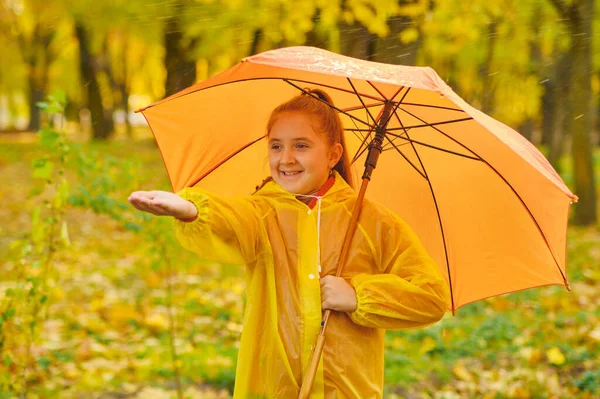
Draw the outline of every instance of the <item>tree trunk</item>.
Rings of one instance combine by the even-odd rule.
[[[533,143],[534,139],[535,122],[532,118],[528,118],[521,124],[518,130],[527,140]]]
[[[104,114],[107,127],[110,132],[115,132],[115,125],[113,117],[115,109],[115,97],[119,97],[120,93],[118,83],[116,82],[112,68],[111,59],[108,46],[109,40],[109,35],[106,35],[102,49],[102,53],[97,57],[98,61],[95,65],[98,65],[98,71],[106,75],[106,77],[110,85],[111,90],[109,91],[111,95],[108,108],[107,107],[107,102],[104,102]]]
[[[263,35],[263,31],[262,28],[257,28],[254,32],[253,36],[253,40],[250,47],[248,56],[249,55],[250,56],[257,54],[260,47],[261,40]]]
[[[40,129],[41,123],[41,114],[40,110],[36,105],[37,101],[38,102],[44,101],[45,93],[38,85],[35,78],[34,79],[31,75],[28,80],[29,82],[29,108],[30,114],[29,121],[28,130],[32,131],[36,131]]]
[[[422,35],[420,31],[417,41],[407,43],[401,43],[399,36],[403,30],[414,27],[415,23],[410,16],[400,15],[389,19],[388,24],[390,28],[390,32],[388,36],[384,37],[377,37],[376,42],[374,61],[392,64],[415,66],[418,54],[422,41]]]
[[[485,61],[480,70],[480,74],[483,84],[481,98],[482,103],[481,108],[483,113],[491,114],[494,106],[494,98],[493,79],[491,67],[494,57],[495,46],[497,41],[497,34],[498,20],[493,19],[488,26],[488,47]]]
[[[376,35],[370,33],[366,27],[358,23],[350,25],[341,22],[340,27],[340,36],[345,39],[340,44],[342,54],[352,57],[367,60],[372,60],[375,54],[375,48],[377,37]]]
[[[96,76],[96,69],[95,61],[89,49],[85,28],[78,22],[75,27],[76,33],[79,43],[81,84],[83,89],[82,96],[83,104],[88,108],[90,112],[93,136],[94,139],[107,139],[110,135],[111,131],[105,117],[99,85]]]
[[[121,106],[125,114],[125,120],[127,136],[132,139],[133,135],[132,126],[129,116],[129,96],[128,73],[127,56],[129,48],[129,38],[126,36],[124,39],[122,57],[122,82],[119,86],[120,92]]]
[[[544,90],[542,98],[542,118],[541,141],[542,145],[549,147],[552,134],[552,129],[554,122],[554,116],[557,109],[557,103],[555,93],[556,80],[552,77],[547,79],[543,82]]]
[[[25,39],[20,40],[21,45],[29,47],[21,49],[27,67],[28,75],[29,109],[30,110],[29,119],[28,130],[33,131],[39,130],[41,126],[41,111],[36,105],[37,102],[44,101],[46,95],[48,78],[49,64],[52,58],[49,54],[49,46],[54,33],[43,32],[39,24],[36,24],[31,38],[28,43]]]
[[[329,48],[328,32],[324,32],[321,27],[320,29],[319,23],[321,16],[321,8],[316,8],[315,12],[312,18],[313,28],[307,33],[305,46],[311,46],[325,49]]]
[[[579,225],[586,225],[595,224],[597,218],[595,182],[593,164],[591,136],[593,125],[593,95],[591,86],[592,64],[592,23],[594,7],[594,0],[580,0],[571,6],[575,8],[573,13],[571,38],[572,84],[571,98],[572,108],[570,117],[572,136],[572,152],[574,171],[575,194],[579,196],[579,202],[575,209],[575,223]]]
[[[183,35],[176,16],[170,16],[167,21],[164,34],[164,44],[166,52],[165,57],[165,64],[167,75],[165,86],[165,96],[169,96],[195,83],[196,77],[196,65],[195,61],[189,59],[189,49],[183,44]]]
[[[549,81],[550,92],[548,93],[553,106],[548,117],[549,123],[548,130],[548,160],[554,168],[559,174],[563,171],[559,161],[565,150],[565,142],[570,131],[570,109],[572,104],[569,100],[569,96],[571,92],[570,77],[572,72],[571,67],[571,59],[568,53],[559,55],[556,65],[551,84]]]

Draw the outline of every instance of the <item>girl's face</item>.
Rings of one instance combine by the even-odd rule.
[[[341,144],[337,143],[333,146],[329,145],[325,136],[314,131],[309,117],[299,112],[288,112],[280,115],[269,132],[269,160],[271,175],[274,181],[290,192],[296,194],[309,194],[319,189],[326,181],[330,171],[337,163],[341,157],[343,150]]]

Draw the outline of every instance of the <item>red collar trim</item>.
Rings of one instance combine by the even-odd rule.
[[[320,197],[324,195],[333,186],[335,182],[335,178],[334,176],[330,176],[323,186],[319,189],[315,195]],[[317,198],[311,198],[311,199],[308,204],[307,204],[310,209],[313,209],[317,202]]]

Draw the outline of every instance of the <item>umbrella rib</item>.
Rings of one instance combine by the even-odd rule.
[[[353,94],[352,91],[329,85],[297,79],[291,79],[280,77],[259,77],[257,78],[251,78],[235,80],[200,88],[196,88],[184,93],[179,92],[135,111],[136,112],[141,112],[167,101],[171,101],[194,93],[232,84],[243,82],[248,82],[262,80],[281,80],[290,83],[291,81],[310,84],[344,92],[346,93]],[[381,101],[381,99],[371,95],[365,94],[361,94],[364,98],[369,98],[373,100]]]
[[[393,139],[389,140],[391,144],[397,141],[399,135],[395,135],[390,133],[388,133],[389,135],[394,136]],[[391,149],[391,146],[387,146],[389,145],[387,143],[382,146],[382,151],[386,151]],[[401,146],[407,144],[406,141],[405,143],[398,145]]]
[[[204,174],[199,178],[192,183],[189,187],[191,187],[195,185],[201,181],[203,179],[213,172],[222,165],[229,160],[247,148],[267,137],[268,136],[264,135],[253,141],[241,147],[214,166],[207,172]]]
[[[365,148],[361,149],[363,150],[359,152],[357,151],[355,155],[354,153],[354,158],[352,158],[352,162],[349,162],[352,164],[358,160],[369,148],[369,146],[365,146]]]
[[[367,82],[373,89],[377,91],[380,96],[386,101],[388,101],[387,97],[369,80],[367,80]]]
[[[327,105],[328,106],[345,115],[352,119],[353,119],[367,126],[372,127],[370,124],[352,115],[321,99],[317,96],[310,93],[304,89],[297,85],[292,82],[291,80],[287,79],[283,79],[285,82],[291,85],[301,91],[305,94],[310,96]],[[355,93],[349,92],[353,94]]]
[[[433,128],[435,130],[451,140],[465,149],[470,152],[477,156],[474,152],[441,130],[436,127],[432,124],[428,125]],[[403,108],[401,108],[401,110],[418,120],[425,124],[426,124],[425,120],[419,117]],[[472,118],[464,119],[467,120],[471,120],[474,118],[470,117]]]
[[[350,94],[354,94],[354,92],[350,90],[339,87],[324,84],[320,83],[315,83],[315,82],[296,79],[282,78],[259,78],[262,79],[280,79],[288,83],[293,82],[305,83],[319,86],[343,92]],[[367,98],[378,101],[384,101],[380,98],[376,97],[372,95],[366,94],[361,93],[361,96]],[[297,87],[299,86],[294,86]]]
[[[436,196],[434,190],[423,163],[415,147],[411,141],[411,146],[422,168],[425,175],[425,179],[429,186],[435,206],[441,233],[442,235],[442,241],[444,248],[444,253],[446,262],[449,284],[452,305],[452,309],[453,315],[455,312],[455,306],[453,290],[452,277],[450,271],[449,265],[448,252],[444,231],[443,225],[438,205]],[[403,126],[402,122],[399,116],[395,113],[397,119],[401,126]],[[405,134],[409,140],[408,132],[405,128]]]
[[[408,142],[414,143],[427,147],[434,149],[451,154],[478,161],[482,161],[482,159],[463,154],[453,151],[449,150],[429,144],[423,142],[408,138],[401,136],[403,135],[398,135],[391,133],[386,133],[394,137],[404,140]]]
[[[364,137],[358,134],[357,131],[353,130],[354,129],[349,129],[349,131],[353,132],[355,135],[361,142],[362,143],[364,143],[365,140],[366,142],[366,137]],[[362,148],[362,144],[361,145]]]
[[[369,147],[370,146],[365,145],[368,137],[372,132],[375,128],[372,128],[369,132],[365,137],[355,155],[353,158],[352,163],[354,163]],[[379,120],[383,114],[384,108],[382,108],[379,113],[378,116],[377,120]],[[395,113],[400,103],[397,103],[393,111]],[[364,144],[365,146],[363,150],[363,146]],[[384,123],[387,124],[387,121]],[[374,123],[377,125],[377,122]]]
[[[466,111],[459,109],[448,107],[433,105],[428,104],[410,103],[405,102],[402,104],[407,105],[423,107],[441,109],[453,111],[456,111],[466,113]]]
[[[536,219],[525,202],[517,192],[507,180],[488,162],[476,153],[444,132],[434,126],[431,127],[453,141],[462,147],[476,156],[497,174],[509,187],[525,208],[537,227],[552,256],[568,289],[568,283],[566,277],[561,269],[552,249],[549,244],[547,239],[543,231],[539,225]],[[401,109],[410,115],[415,118],[425,123],[425,121],[415,115],[404,109]]]
[[[372,108],[374,107],[381,106],[383,103],[384,102],[377,104],[370,104],[366,105],[363,107],[362,105],[360,106],[356,106],[352,107],[344,108],[341,110],[348,112],[358,110],[364,108]]]
[[[401,99],[398,101],[397,106],[403,102],[405,98],[408,94],[411,88],[409,87],[403,86],[402,85],[392,97],[390,101],[393,101],[396,96],[401,92],[404,87],[407,89]]]
[[[428,179],[426,175],[422,172],[408,159],[406,155],[402,153],[398,147],[392,142],[386,134],[385,136],[388,141],[404,159],[411,165],[416,172],[420,174],[423,178],[427,180]]]
[[[355,130],[349,129],[361,140],[361,144],[355,154],[351,162],[352,163],[353,163],[368,149],[368,145],[366,145],[366,143],[372,131],[373,130],[369,130],[367,134],[363,137],[359,136],[360,135],[356,132],[359,131],[363,131],[359,129]],[[356,122],[353,122],[355,125],[356,126]]]
[[[396,92],[394,94],[390,100],[391,101],[393,101],[396,96],[400,93],[405,86],[400,86]],[[408,90],[407,91],[408,93]]]
[[[423,122],[423,124],[394,128],[386,129],[389,131],[394,131],[408,129],[413,129],[427,127],[435,127],[433,126],[448,124],[461,122],[468,121],[474,119],[471,117],[467,117],[469,118],[462,118],[453,120],[449,120],[437,122],[429,123]],[[401,108],[401,109],[406,112],[403,108]],[[416,118],[418,119],[422,121],[420,118]]]
[[[356,137],[360,139],[361,143],[361,147],[367,139],[367,138],[370,134],[371,130],[368,130],[369,133],[368,134],[363,136],[364,135],[360,134],[360,130],[354,120],[350,119],[350,120],[354,125],[356,129],[356,130],[352,132],[354,133]],[[345,128],[344,131],[346,130]]]
[[[348,83],[349,83],[362,105],[365,110],[370,117],[374,124],[376,124],[377,123],[370,111],[369,108],[367,108],[361,96],[357,91],[355,87],[350,78],[347,78]]]

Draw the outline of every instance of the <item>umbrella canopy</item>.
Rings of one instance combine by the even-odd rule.
[[[345,126],[348,151],[353,162],[355,183],[361,175],[369,143],[374,137],[374,127],[386,103],[393,106],[381,155],[366,196],[383,204],[395,212],[411,226],[437,263],[450,286],[453,311],[465,304],[488,297],[544,285],[567,284],[565,267],[567,218],[570,203],[577,200],[541,153],[520,134],[467,104],[430,68],[382,64],[352,58],[311,47],[290,47],[265,52],[245,59],[234,67],[141,110],[157,140],[174,192],[193,185],[225,195],[250,194],[269,173],[265,125],[272,110],[307,87],[324,89],[332,98]]]

